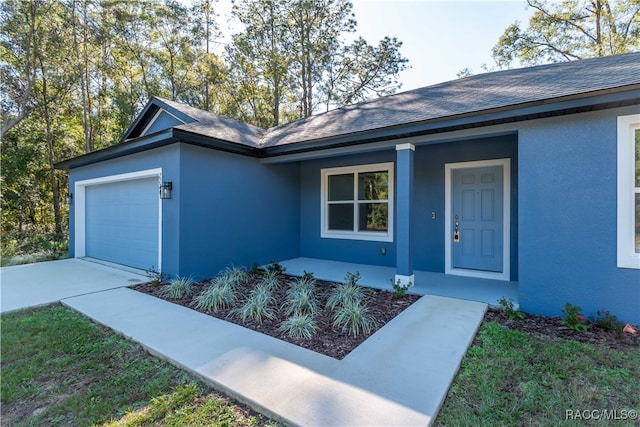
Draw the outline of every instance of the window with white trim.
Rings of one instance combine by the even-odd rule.
[[[393,191],[394,163],[386,163],[324,169],[321,170],[321,193],[322,197],[321,214],[321,237],[381,241],[393,241]]]
[[[640,114],[618,117],[617,153],[618,167],[618,196],[617,201],[618,205],[617,226],[617,267],[640,269]]]

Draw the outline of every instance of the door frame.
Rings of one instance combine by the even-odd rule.
[[[445,241],[445,274],[510,281],[511,237],[511,172],[510,168],[511,162],[510,158],[496,159],[466,162],[448,163],[445,164],[445,225],[444,229]],[[459,169],[463,169],[492,166],[503,166],[503,272],[493,272],[477,270],[457,268],[453,268],[452,240],[453,232],[452,209],[453,171]]]
[[[121,174],[106,176],[78,181],[74,183],[74,195],[73,199],[74,211],[74,242],[75,258],[81,258],[86,256],[86,207],[85,196],[86,188],[94,185],[134,180],[148,178],[157,177],[158,181],[158,190],[162,180],[162,168],[151,169]],[[162,272],[162,199],[158,204],[158,248],[157,271]]]

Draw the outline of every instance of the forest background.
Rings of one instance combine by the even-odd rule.
[[[402,41],[386,36],[373,45],[358,35],[352,3],[346,0],[249,0],[233,2],[231,15],[239,24],[240,31],[222,42],[214,0],[192,0],[191,4],[169,0],[7,0],[0,2],[0,164],[1,253],[2,263],[18,254],[41,251],[47,259],[65,255],[68,224],[67,179],[65,172],[54,169],[56,162],[116,144],[152,95],[162,97],[265,128],[280,125],[337,107],[394,93],[400,88],[399,74],[409,66],[409,60],[401,54]],[[560,2],[526,1],[534,12],[525,28],[519,22],[507,27],[492,51],[495,64],[486,67],[485,71],[519,64],[528,65],[637,51],[640,47],[640,0],[567,0]],[[468,76],[472,70],[462,69],[458,77]]]

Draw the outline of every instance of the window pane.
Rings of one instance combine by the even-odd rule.
[[[344,174],[342,175],[330,175],[328,178],[328,185],[329,189],[328,194],[328,201],[337,201],[354,200],[353,193],[353,186],[354,174]]]
[[[328,211],[329,214],[328,225],[329,230],[344,230],[353,231],[354,219],[353,204],[328,204]]]
[[[635,196],[635,253],[640,253],[640,193],[636,193]]]
[[[635,132],[635,187],[640,187],[640,129],[636,129]]]
[[[384,171],[378,172],[370,172],[358,174],[358,196],[359,200],[384,200],[388,199],[388,172]]]
[[[388,203],[359,203],[359,231],[375,231],[384,232],[388,231]]]

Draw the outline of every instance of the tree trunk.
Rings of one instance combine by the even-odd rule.
[[[207,0],[205,7],[205,21],[206,55],[206,60],[207,68],[205,78],[205,98],[204,103],[205,111],[210,111],[210,107],[209,82],[209,74],[208,65],[210,49],[210,27],[209,29],[210,21],[210,5],[209,0]]]
[[[79,70],[82,108],[82,117],[85,141],[85,153],[91,152],[91,147],[90,128],[88,116],[87,95],[87,83],[86,79],[87,75],[87,61],[88,63],[87,52],[86,28],[86,0],[84,3],[84,24],[82,24],[80,18],[76,19],[76,0],[74,0],[72,4],[73,26],[73,40],[75,49],[77,56],[77,62]],[[78,34],[77,25],[83,25],[83,50],[84,54],[81,58],[81,50],[79,46],[77,32]]]
[[[596,29],[596,56],[600,57],[604,55],[602,43],[601,24],[601,18],[602,6],[600,0],[594,0],[592,3],[594,10],[596,22],[595,21]]]
[[[55,233],[58,237],[62,237],[62,220],[60,208],[59,192],[57,178],[55,172],[54,137],[52,129],[52,121],[48,104],[47,89],[47,80],[45,76],[43,61],[41,57],[40,59],[42,74],[42,84],[43,104],[42,113],[45,120],[46,128],[46,132],[47,148],[50,183],[52,191],[54,213],[55,229]]]

